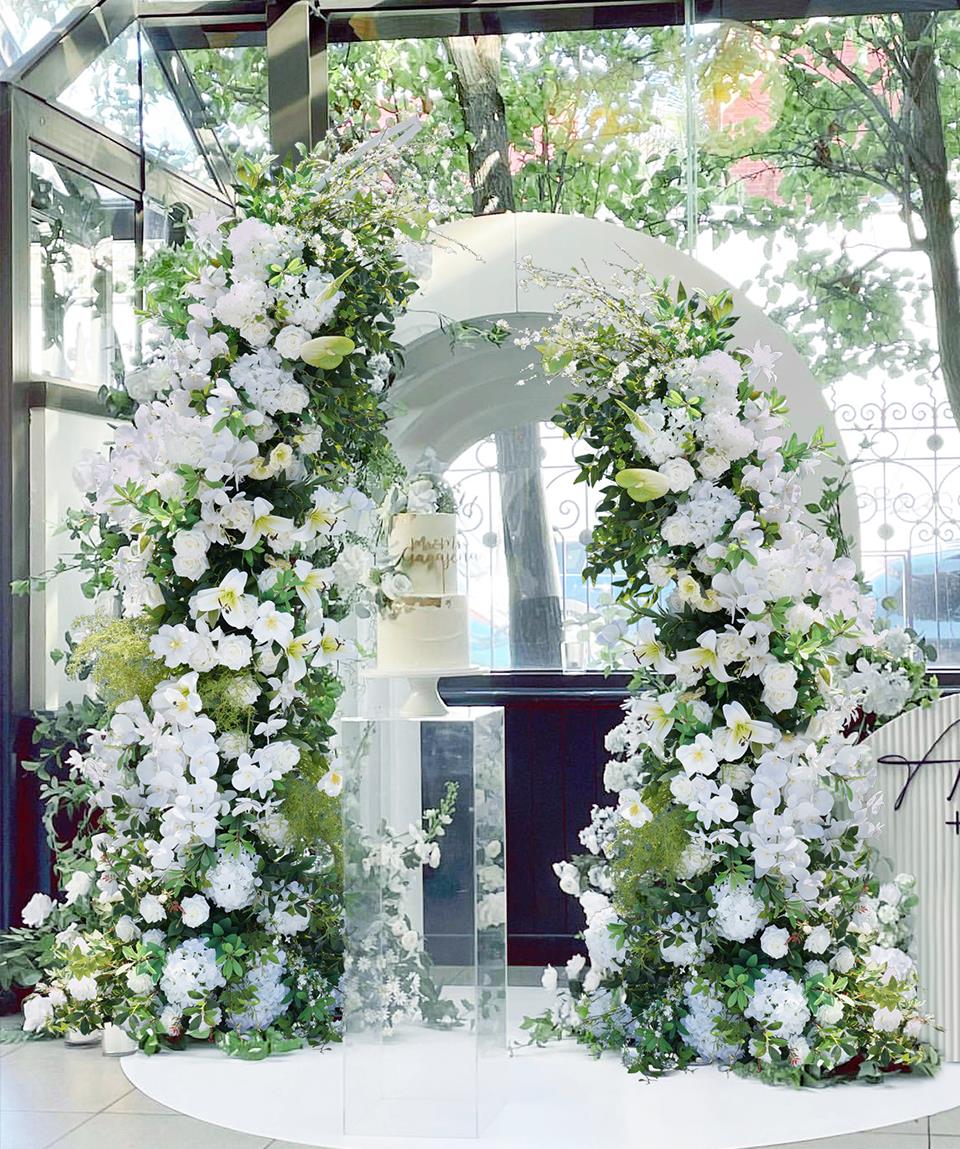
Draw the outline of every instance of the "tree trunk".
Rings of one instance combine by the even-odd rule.
[[[948,398],[955,419],[960,426],[960,277],[955,246],[956,238],[941,109],[937,58],[933,39],[937,16],[922,12],[902,13],[905,48],[905,96],[910,101],[907,127],[909,132],[908,157],[922,197],[922,217],[926,232],[924,247],[930,264],[941,367]]]
[[[541,447],[537,424],[528,424],[495,434],[509,594],[510,653],[512,667],[560,667],[563,627],[556,562],[541,473]],[[475,216],[516,210],[503,100],[499,88],[501,41],[499,36],[448,38],[446,48],[454,69],[458,97],[465,126],[470,136],[468,159]]]
[[[468,144],[468,162],[473,195],[474,214],[478,216],[516,210],[510,162],[504,103],[499,88],[501,37],[494,35],[487,36],[448,38],[445,43],[454,71],[457,94],[466,129],[472,138]]]
[[[542,481],[540,436],[538,424],[527,424],[496,434],[496,440],[505,553],[509,584],[511,661],[514,667],[547,668],[560,667],[563,626],[554,543],[547,515]]]

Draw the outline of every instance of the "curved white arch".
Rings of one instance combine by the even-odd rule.
[[[442,323],[505,318],[514,330],[541,327],[555,312],[557,290],[527,283],[523,268],[528,259],[537,267],[559,271],[584,269],[600,282],[611,282],[618,268],[640,263],[654,278],[680,280],[687,288],[709,293],[731,290],[738,318],[736,344],[749,348],[758,340],[780,352],[777,385],[791,407],[793,429],[805,439],[821,426],[842,456],[842,446],[834,417],[817,382],[785,333],[739,291],[693,258],[649,235],[613,224],[578,217],[536,213],[516,213],[460,220],[439,229],[445,240],[435,248],[432,274],[399,324],[396,337],[406,347],[404,368],[393,392],[399,409],[390,434],[401,458],[410,465],[429,445],[442,459],[451,460],[488,433],[529,421],[550,419],[566,393],[559,382],[547,384],[536,368],[537,353],[508,344],[498,348],[484,341],[453,344]],[[858,535],[857,507],[851,491],[843,507],[847,532]]]

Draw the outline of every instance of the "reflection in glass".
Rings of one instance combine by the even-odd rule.
[[[0,68],[8,67],[21,57],[25,52],[36,45],[49,31],[73,12],[90,6],[88,0],[6,0],[0,0]]]
[[[146,153],[151,157],[200,182],[215,186],[209,169],[194,135],[158,61],[156,54],[146,40],[142,40],[143,124],[143,142]]]
[[[137,335],[133,283],[135,267],[134,202],[38,155],[31,155],[31,367],[35,374],[93,384],[119,384],[134,357]]]
[[[139,35],[135,23],[115,40],[58,96],[58,103],[109,129],[135,144],[140,145],[141,133]]]

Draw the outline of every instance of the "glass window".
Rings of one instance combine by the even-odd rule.
[[[76,173],[69,168],[35,154],[31,156],[31,367],[35,374],[96,385],[120,382],[134,358],[138,325],[134,309],[135,237],[134,232],[135,206],[132,201]]]
[[[685,166],[687,152],[682,29],[669,27],[606,31],[516,34],[501,38],[484,36],[485,51],[494,53],[505,110],[513,197],[517,210],[575,213],[623,221],[679,244],[684,243],[686,213]],[[429,131],[446,133],[447,143],[432,170],[439,196],[468,214],[473,211],[467,151],[469,139],[458,94],[452,42],[438,39],[369,42],[335,46],[330,52],[330,97],[333,122],[359,136],[398,118],[423,117]]]
[[[960,430],[960,317],[956,257],[956,187],[952,174],[960,157],[955,125],[959,94],[960,22],[954,13],[941,12],[710,25],[697,27],[700,233],[698,257],[735,282],[791,334],[829,395],[852,469],[860,515],[862,566],[893,622],[916,627],[938,650],[941,664],[960,663]]]
[[[31,530],[33,571],[53,570],[57,562],[73,553],[74,543],[66,534],[56,532],[68,510],[79,505],[82,497],[74,479],[74,469],[88,452],[99,452],[113,439],[112,421],[101,417],[51,409],[31,411]],[[31,682],[32,704],[36,709],[54,709],[84,694],[84,684],[66,676],[62,663],[54,665],[50,658],[51,652],[64,647],[64,635],[76,620],[90,615],[95,606],[110,612],[112,605],[109,601],[93,604],[82,593],[80,572],[69,572],[54,579],[43,593],[31,596],[32,650]]]
[[[58,103],[109,129],[138,146],[141,141],[140,70],[140,41],[137,26],[133,24],[115,40],[58,96]]]
[[[267,58],[265,46],[248,45],[243,47],[208,49],[186,49],[179,53],[190,70],[194,83],[208,114],[208,121],[216,130],[220,143],[234,162],[241,155],[260,155],[270,151],[267,87]]]
[[[0,0],[0,69],[10,66],[28,50],[36,45],[49,31],[73,12],[90,6],[88,0],[13,0]]]
[[[146,153],[152,158],[203,183],[215,186],[211,173],[183,110],[168,82],[155,53],[145,38],[141,41],[143,97],[143,142]],[[179,98],[188,100],[192,94],[189,88]]]
[[[581,213],[643,229],[689,251],[739,287],[790,333],[829,396],[849,460],[858,505],[862,564],[891,622],[915,626],[937,649],[940,664],[960,663],[960,286],[956,258],[956,170],[960,164],[960,140],[955,129],[960,105],[960,15],[944,12],[697,24],[687,39],[681,27],[483,37],[484,66],[495,78],[505,113],[513,205],[518,210]],[[430,156],[438,197],[472,213],[468,130],[451,41],[431,40],[354,43],[331,49],[331,108],[336,123],[359,136],[397,118],[416,116],[447,133],[446,144]],[[510,638],[504,633],[505,567],[487,619],[490,653],[477,661],[504,666]]]
[[[456,459],[445,473],[458,499],[461,591],[469,597],[471,662],[489,669],[533,667],[580,669],[600,666],[604,647],[597,635],[611,619],[611,578],[607,575],[595,586],[584,582],[582,572],[599,494],[574,481],[579,471],[574,459],[578,446],[550,422],[520,426],[480,440]]]

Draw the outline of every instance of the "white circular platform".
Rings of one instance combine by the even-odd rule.
[[[766,1086],[708,1066],[648,1083],[628,1074],[613,1056],[594,1060],[572,1041],[541,1049],[525,1048],[506,1061],[504,1107],[479,1139],[346,1136],[342,1130],[342,1049],[306,1050],[253,1063],[230,1059],[211,1048],[148,1057],[139,1053],[122,1061],[129,1082],[154,1100],[194,1118],[263,1137],[334,1149],[462,1149],[467,1143],[482,1149],[615,1149],[640,1143],[665,1149],[745,1149],[847,1134],[912,1120],[954,1107],[960,1094],[960,1064],[946,1065],[934,1079],[897,1076],[878,1086],[847,1084],[817,1091]],[[543,990],[511,990],[511,1006],[530,1013],[541,1013],[549,999]]]

